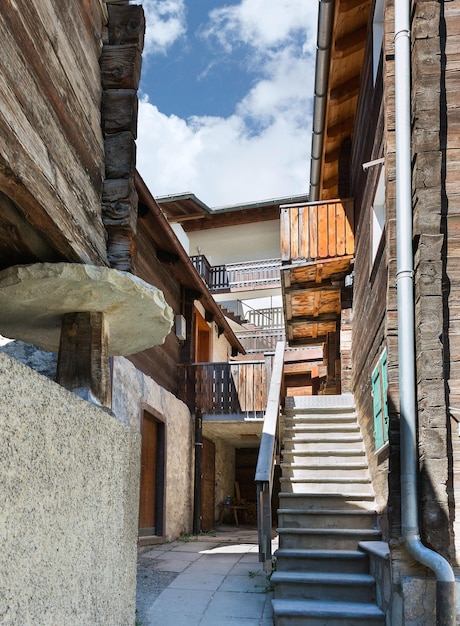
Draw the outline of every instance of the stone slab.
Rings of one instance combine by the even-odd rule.
[[[173,311],[166,302],[161,291],[132,274],[105,267],[67,263],[43,263],[30,265],[14,266],[0,272],[0,333],[7,337],[31,343],[45,350],[56,352],[59,348],[62,318],[66,313],[87,312],[103,312],[109,324],[109,354],[122,356],[136,353],[163,342],[173,323]]]

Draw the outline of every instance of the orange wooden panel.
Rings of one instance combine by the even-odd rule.
[[[300,257],[304,259],[308,259],[310,255],[309,248],[309,241],[308,232],[309,230],[308,207],[299,207],[299,224],[300,242],[299,249]]]
[[[328,256],[328,251],[327,247],[328,241],[328,205],[318,205],[318,258],[324,258]]]
[[[308,207],[309,215],[309,220],[310,234],[309,238],[310,242],[309,249],[309,256],[313,259],[318,257],[318,235],[317,212],[317,205],[313,205]]]
[[[337,246],[336,223],[336,203],[328,204],[328,257],[333,257],[337,255]]]
[[[290,216],[291,238],[291,259],[295,260],[299,258],[299,242],[298,219],[298,215],[299,211],[298,207],[294,207],[290,209]]]
[[[337,256],[342,256],[346,253],[345,228],[345,217],[344,208],[341,203],[337,203],[336,208],[337,239]]]

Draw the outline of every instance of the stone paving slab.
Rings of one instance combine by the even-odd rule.
[[[224,536],[221,532],[211,541],[179,541],[154,547],[139,560],[154,575],[165,576],[166,587],[149,600],[144,584],[143,598],[138,598],[137,626],[235,626],[273,626],[272,596],[267,575],[258,559],[257,532],[231,528]]]

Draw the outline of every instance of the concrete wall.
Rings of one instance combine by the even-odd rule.
[[[165,423],[166,440],[165,495],[165,526],[163,538],[168,542],[183,534],[190,532],[192,527],[193,480],[193,428],[190,413],[186,405],[134,367],[126,358],[116,357],[113,361],[113,394],[112,409],[116,416],[136,432],[140,432],[143,410],[151,411]]]
[[[2,503],[0,515],[0,624],[16,626],[96,626],[128,626],[135,623],[136,552],[139,479],[140,436],[107,411],[82,400],[33,370],[0,352],[0,482],[2,486]]]
[[[275,258],[280,258],[280,231],[279,220],[271,220],[265,222],[232,226],[187,232],[190,243],[190,255],[204,254],[212,265],[218,265],[226,263],[234,263]]]

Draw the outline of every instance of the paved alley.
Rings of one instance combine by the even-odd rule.
[[[237,529],[233,527],[222,527],[213,534],[190,538],[156,546],[139,557],[136,626],[257,626],[273,626],[272,614],[270,581],[258,560],[257,531],[252,529]]]

